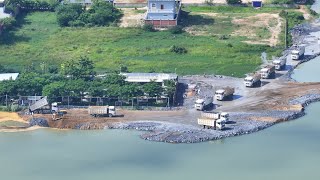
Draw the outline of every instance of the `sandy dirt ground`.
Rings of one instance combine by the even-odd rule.
[[[26,122],[23,118],[18,115],[18,113],[12,112],[0,112],[0,122],[10,121],[14,121],[26,123]]]
[[[234,16],[231,23],[239,27],[235,31],[230,34],[233,36],[246,36],[249,40],[243,42],[250,44],[264,44],[272,46],[276,46],[279,42],[279,36],[281,32],[282,20],[278,14],[264,13],[259,14],[246,17]],[[209,25],[204,25],[204,27],[193,26],[185,28],[187,32],[193,35],[210,35],[211,32],[207,31],[205,27]],[[229,14],[211,13],[193,13],[190,15],[198,15],[215,18],[227,18]],[[263,30],[265,27],[269,36],[267,37],[258,37],[257,32]],[[215,24],[211,25],[215,27]]]
[[[35,126],[31,126],[33,127],[26,128],[22,128],[10,127],[8,128],[0,129],[0,132],[6,132],[10,133],[21,132],[32,131],[40,129],[42,129],[45,127]]]
[[[262,13],[254,16],[246,17],[248,18],[237,19],[233,19],[232,23],[239,25],[240,28],[233,33],[233,35],[240,36],[245,36],[249,38],[256,38],[256,29],[259,28],[267,28],[267,29],[270,33],[270,38],[266,39],[261,39],[257,41],[244,41],[244,42],[252,44],[267,44],[271,46],[274,46],[278,44],[278,42],[279,36],[281,32],[282,20],[279,16],[278,14]]]
[[[142,11],[142,12],[147,10],[147,8],[136,8],[138,9],[132,8],[124,8],[122,9],[123,13],[123,16],[120,21],[120,27],[139,27],[143,24],[144,16],[145,18],[145,13],[142,13],[138,11]]]

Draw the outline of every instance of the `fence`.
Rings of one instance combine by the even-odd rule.
[[[170,108],[173,103],[174,98],[173,100],[168,97],[145,97],[125,98],[117,97],[119,98],[97,97],[81,97],[66,96],[62,97],[52,97],[48,98],[48,102],[59,102],[59,107],[68,109],[71,108],[88,108],[88,106],[102,106],[109,105],[116,106],[120,108],[129,109],[135,109],[139,110],[156,108],[154,109]],[[0,105],[8,107],[12,105],[17,105],[21,107],[27,108],[37,100],[43,97],[41,96],[14,96],[0,95]]]

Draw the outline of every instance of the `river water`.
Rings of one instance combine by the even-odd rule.
[[[139,139],[140,132],[128,130],[110,130],[90,131],[70,130],[66,131],[47,129],[42,129],[34,131],[14,133],[0,133],[0,173],[1,179],[16,180],[59,180],[100,180],[113,179],[117,180],[138,179],[144,179],[161,180],[165,179],[186,180],[199,178],[204,179],[270,180],[285,179],[295,180],[308,179],[320,179],[319,169],[320,157],[320,126],[319,115],[320,103],[316,103],[309,106],[306,111],[307,115],[297,120],[279,124],[257,133],[211,142],[195,144],[171,144],[152,142]],[[295,72],[294,77],[301,81],[320,81],[320,72],[314,69],[320,66],[320,61],[313,60],[303,65]]]
[[[0,133],[0,179],[11,180],[105,180],[149,179],[156,180],[172,179],[179,180],[193,180],[197,178],[204,180],[208,179],[267,180],[283,180],[320,179],[319,167],[320,159],[320,126],[319,115],[320,103],[316,103],[309,106],[306,111],[307,115],[297,120],[279,124],[258,133],[211,142],[195,144],[171,144],[151,142],[139,139],[140,132],[123,130],[79,131],[64,131],[48,129],[42,129],[34,131],[13,133]],[[320,58],[316,59],[302,65],[295,71],[293,77],[299,81],[304,82],[320,81]]]

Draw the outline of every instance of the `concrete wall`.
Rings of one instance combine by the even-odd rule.
[[[177,24],[177,20],[145,20],[145,24],[152,24],[153,26],[158,28],[163,27],[169,27],[176,26]]]

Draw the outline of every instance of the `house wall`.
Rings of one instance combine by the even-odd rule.
[[[176,2],[174,1],[165,1],[149,0],[148,3],[148,11],[146,19],[151,20],[171,20],[175,19]],[[162,10],[161,8],[162,6]]]

